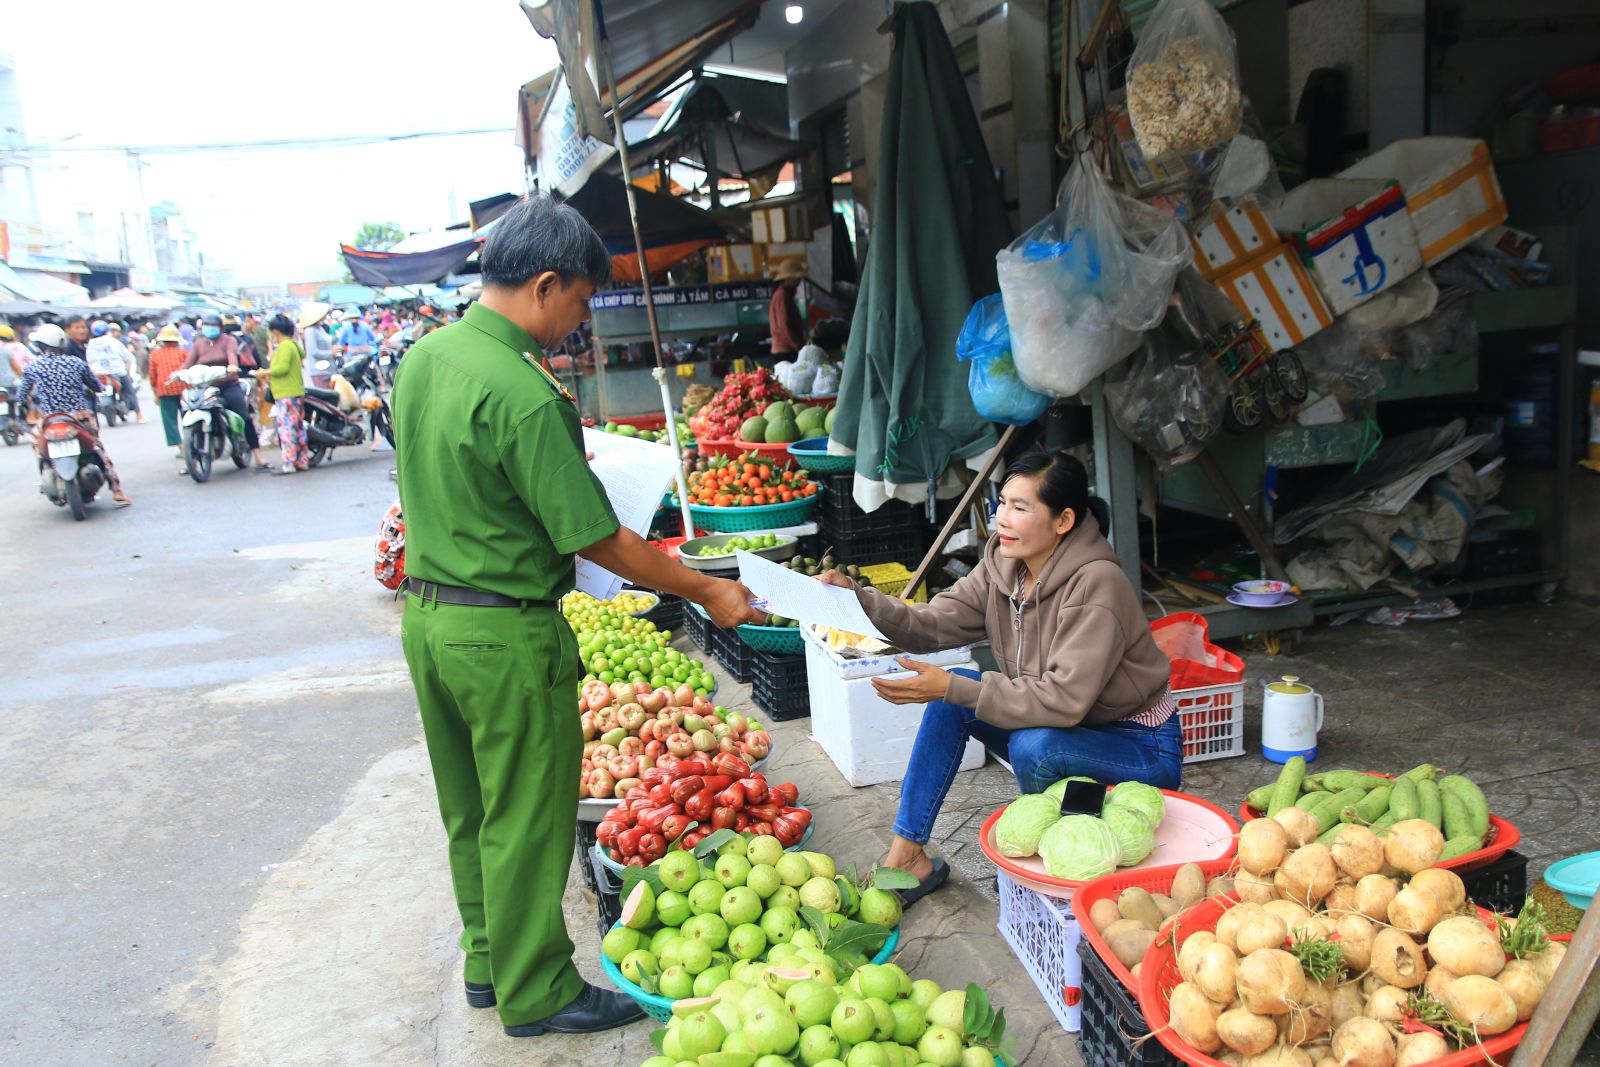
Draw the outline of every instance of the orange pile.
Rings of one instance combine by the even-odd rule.
[[[720,456],[708,462],[706,470],[696,470],[689,475],[688,484],[691,504],[721,507],[745,507],[785,503],[815,495],[818,490],[817,483],[809,481],[804,470],[782,469],[761,461],[759,456],[752,453],[735,460]]]

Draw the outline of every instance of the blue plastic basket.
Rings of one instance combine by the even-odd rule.
[[[626,979],[616,964],[602,953],[600,962],[606,974],[616,987],[626,993],[652,1018],[664,1025],[670,1021],[674,1001],[656,994],[651,994]],[[880,964],[889,961],[898,943],[901,929],[897,925],[890,932],[882,948],[872,959],[871,963]]]
[[[825,436],[795,442],[789,446],[788,451],[806,471],[828,474],[854,472],[856,457],[830,455],[827,450],[830,438]]]
[[[798,525],[806,521],[820,500],[823,490],[819,484],[817,494],[783,503],[742,507],[722,507],[694,504],[690,505],[691,518],[697,527],[713,533],[739,533],[772,530]]]

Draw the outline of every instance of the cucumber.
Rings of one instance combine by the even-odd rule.
[[[1427,821],[1437,828],[1442,828],[1442,806],[1440,788],[1432,778],[1425,778],[1417,782],[1418,804],[1418,817]]]
[[[1341,823],[1342,813],[1347,806],[1352,806],[1365,797],[1364,792],[1356,787],[1333,794],[1309,812],[1318,822],[1319,835],[1331,828]]]
[[[1477,851],[1483,847],[1483,839],[1479,836],[1469,834],[1447,839],[1439,858],[1445,860],[1456,858]]]
[[[1489,828],[1489,811],[1486,798],[1481,789],[1467,777],[1459,775],[1448,775],[1439,781],[1440,788],[1455,793],[1465,802],[1472,819],[1473,830],[1481,837],[1487,833]]]
[[[1418,817],[1419,805],[1416,782],[1411,779],[1403,777],[1394,781],[1388,808],[1396,814],[1397,821],[1409,820]]]
[[[1431,780],[1437,776],[1437,768],[1432,763],[1425,763],[1406,772],[1401,776],[1416,781],[1420,781],[1425,778]]]
[[[1468,806],[1455,791],[1441,789],[1442,827],[1447,841],[1459,837],[1469,836],[1475,833]]]
[[[1247,797],[1247,805],[1257,811],[1264,811],[1270,802],[1273,793],[1276,787],[1275,781],[1259,787],[1250,791]]]
[[[1360,821],[1369,824],[1375,821],[1388,810],[1393,788],[1392,784],[1386,784],[1367,793],[1365,797],[1355,805],[1356,813]]]
[[[1305,775],[1305,761],[1303,757],[1297,756],[1291,758],[1285,765],[1276,783],[1267,811],[1268,816],[1274,815],[1282,809],[1293,805],[1300,795],[1301,788]]]
[[[1334,839],[1344,828],[1347,823],[1341,822],[1336,822],[1328,829],[1319,835],[1317,842],[1324,845],[1331,845]]]
[[[1309,811],[1321,802],[1330,798],[1332,793],[1324,791],[1313,791],[1305,794],[1297,801],[1294,806],[1303,810]]]
[[[1397,820],[1395,813],[1391,810],[1383,815],[1368,827],[1379,836],[1385,836],[1387,831]]]
[[[1319,787],[1325,790],[1336,792],[1351,788],[1358,788],[1364,791],[1369,791],[1387,783],[1387,779],[1356,770],[1337,770],[1323,773],[1319,777]]]

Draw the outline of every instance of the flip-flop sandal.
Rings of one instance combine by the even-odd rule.
[[[113,500],[113,509],[121,509],[130,506],[134,502],[131,500],[117,501]]]
[[[922,879],[916,887],[897,891],[901,901],[902,911],[906,910],[923,897],[938,889],[948,880],[950,869],[944,858],[936,857],[931,860],[933,869],[928,876]]]

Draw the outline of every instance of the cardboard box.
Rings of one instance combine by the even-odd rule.
[[[1422,252],[1423,261],[1430,267],[1508,219],[1508,211],[1487,146],[1480,140],[1466,138],[1426,137],[1397,141],[1342,172],[1338,177],[1356,179],[1394,179],[1400,183]]]
[[[764,246],[757,244],[710,245],[706,250],[709,283],[718,284],[764,278],[767,273],[767,263]]]
[[[1215,279],[1214,283],[1243,314],[1259,321],[1263,334],[1275,352],[1292,348],[1331,324],[1334,315],[1292,245],[1281,243]]]
[[[1421,251],[1400,184],[1392,180],[1314,179],[1297,187],[1266,213],[1275,229],[1289,236],[1334,314],[1339,316],[1393,286],[1422,267]]]
[[[1282,243],[1257,200],[1251,196],[1229,209],[1214,205],[1192,235],[1195,267],[1205,279],[1212,281]]]
[[[785,262],[797,262],[803,270],[808,267],[808,254],[807,245],[803,242],[796,242],[773,243],[766,246],[765,251],[767,273],[769,277]]]
[[[872,678],[891,674],[910,675],[889,655],[846,660],[828,647],[811,626],[804,626],[812,736],[852,786],[859,787],[903,779],[926,705],[896,705],[883,700],[872,686]],[[938,653],[913,657],[947,668],[977,669],[966,646]],[[983,744],[969,738],[960,765],[961,770],[977,769],[986,760]]]

